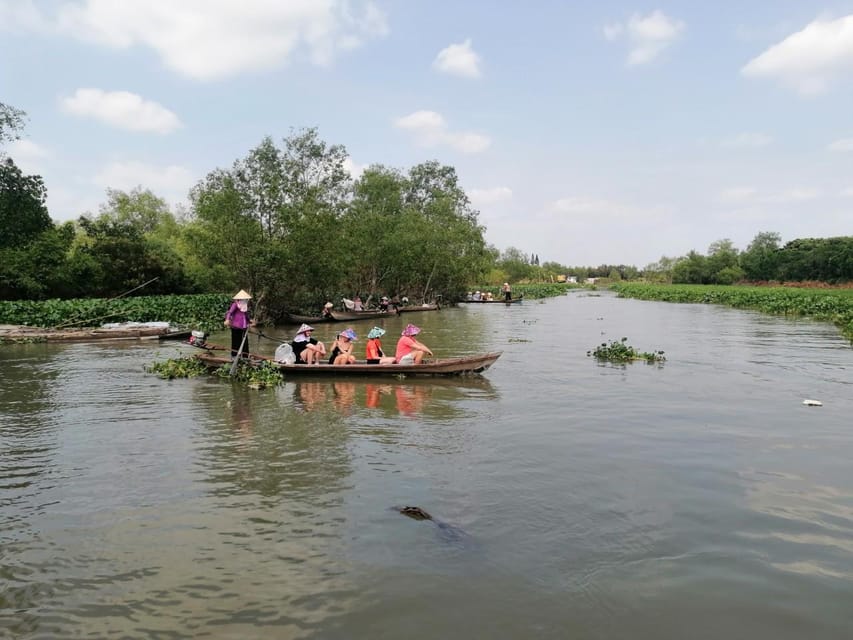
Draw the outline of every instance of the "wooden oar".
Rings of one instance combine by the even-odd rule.
[[[247,327],[244,331],[244,335],[242,339],[241,344],[239,349],[235,355],[233,361],[230,371],[230,376],[234,375],[236,371],[239,359],[245,345],[247,338],[249,332]]]

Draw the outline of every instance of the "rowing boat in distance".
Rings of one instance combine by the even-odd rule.
[[[284,319],[286,323],[293,324],[299,324],[306,323],[312,325],[318,323],[326,323],[335,321],[331,316],[314,316],[302,315],[290,313],[286,313]]]
[[[459,301],[459,303],[472,304],[481,304],[485,303],[492,304],[510,304],[519,303],[523,301],[523,295],[517,298],[513,298],[509,300],[502,299],[484,300],[474,300],[464,299]]]
[[[376,364],[366,364],[363,360],[353,364],[341,365],[319,364],[315,365],[278,363],[270,358],[263,356],[250,355],[248,361],[256,365],[267,361],[280,370],[285,376],[321,376],[325,377],[352,376],[370,377],[383,376],[406,377],[414,376],[419,377],[441,377],[471,375],[481,373],[487,369],[502,355],[501,351],[450,358],[430,359],[420,364],[405,365],[395,364],[384,365]],[[232,363],[231,358],[224,358],[208,352],[194,356],[210,368],[218,368]]]
[[[387,317],[396,315],[396,311],[390,307],[387,311],[377,310],[353,311],[347,311],[345,312],[333,310],[330,312],[333,320],[340,322],[349,322],[359,320]]]
[[[440,310],[440,306],[437,304],[423,304],[421,305],[417,305],[405,306],[397,307],[397,313],[407,313],[427,311],[433,311]]]

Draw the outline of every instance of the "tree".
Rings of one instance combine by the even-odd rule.
[[[776,280],[778,276],[781,236],[775,232],[759,232],[741,255],[739,261],[746,278],[761,281]]]
[[[24,175],[11,158],[0,160],[0,228],[3,232],[0,236],[0,248],[25,245],[43,232],[54,227],[46,206],[47,191],[40,176]]]
[[[732,284],[743,277],[743,272],[740,268],[738,262],[739,253],[730,239],[724,239],[713,242],[709,247],[706,265],[706,283],[727,284]]]
[[[16,140],[20,138],[20,132],[23,130],[26,116],[25,112],[9,105],[0,102],[0,147],[3,143]]]

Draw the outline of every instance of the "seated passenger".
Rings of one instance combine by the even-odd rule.
[[[481,299],[481,294],[479,290],[478,290],[474,292],[472,299],[475,301],[480,301]]]
[[[296,364],[319,364],[320,358],[326,355],[326,350],[324,344],[310,336],[314,329],[308,325],[303,323],[299,328],[291,344],[296,360]]]
[[[374,327],[368,334],[368,341],[366,347],[366,360],[368,364],[393,364],[396,358],[389,356],[385,356],[381,344],[380,337],[385,334],[385,330],[379,327]]]
[[[354,347],[353,342],[357,339],[357,335],[352,328],[348,328],[340,333],[334,343],[329,360],[329,364],[339,365],[356,364],[356,359],[352,352]]]
[[[387,312],[390,304],[389,298],[386,296],[382,296],[379,303],[379,307],[381,311],[386,312]]]
[[[330,319],[333,317],[331,312],[334,306],[332,302],[330,301],[325,304],[321,313],[321,317],[326,319]]]
[[[353,310],[356,311],[363,311],[363,303],[359,295],[356,295],[355,299],[354,300],[354,305]]]
[[[420,333],[421,329],[409,323],[402,333],[397,345],[395,360],[399,364],[420,364],[426,355],[433,355],[432,351],[424,344],[416,340],[414,336]]]

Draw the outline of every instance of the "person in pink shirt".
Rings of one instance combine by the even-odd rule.
[[[231,353],[232,357],[236,356],[237,352],[241,350],[241,356],[246,354],[244,337],[250,326],[254,326],[255,322],[251,319],[248,304],[251,297],[246,291],[241,289],[233,298],[233,302],[225,316],[224,325],[231,329]]]
[[[395,358],[396,362],[403,365],[414,364],[420,364],[426,355],[432,356],[433,354],[429,347],[413,338],[420,333],[421,329],[413,324],[408,324],[403,331],[397,344]]]

